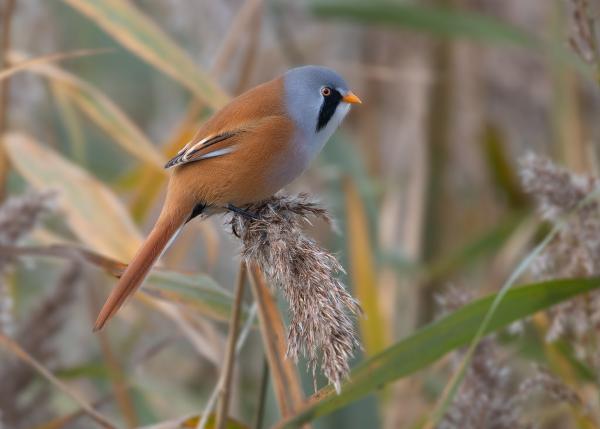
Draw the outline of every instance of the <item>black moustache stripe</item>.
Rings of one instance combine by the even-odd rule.
[[[328,122],[330,121],[342,99],[342,95],[338,91],[334,89],[329,96],[325,96],[319,112],[318,120],[316,130],[317,132],[327,125]]]

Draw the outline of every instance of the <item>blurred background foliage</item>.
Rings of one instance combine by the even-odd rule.
[[[337,233],[321,222],[309,227],[310,235],[339,255],[348,273],[346,283],[366,313],[358,322],[363,346],[352,381],[339,397],[324,391],[325,399],[282,415],[279,395],[268,380],[264,405],[260,393],[265,380],[264,351],[249,292],[241,314],[249,330],[234,372],[230,427],[252,427],[263,404],[263,427],[310,421],[317,428],[491,427],[486,419],[474,424],[434,416],[448,404],[457,413],[461,393],[448,395],[461,353],[447,353],[469,344],[474,335],[492,332],[554,304],[597,287],[595,280],[535,281],[524,276],[525,287],[507,291],[493,315],[488,310],[494,297],[474,302],[440,320],[439,298],[452,284],[478,299],[515,283],[510,276],[551,228],[540,222],[520,184],[517,159],[530,150],[545,155],[576,173],[597,175],[600,141],[597,29],[600,8],[594,0],[400,0],[228,1],[176,0],[3,0],[2,45],[5,69],[23,61],[23,69],[1,77],[0,126],[3,141],[1,186],[5,198],[55,188],[57,195],[29,194],[31,199],[0,210],[0,218],[31,219],[14,227],[20,232],[0,239],[2,338],[6,353],[0,357],[0,428],[84,428],[108,418],[117,427],[136,427],[166,422],[162,427],[195,427],[218,380],[223,361],[239,250],[220,217],[190,224],[143,289],[102,334],[91,334],[92,320],[123,262],[128,261],[158,214],[167,178],[161,164],[189,140],[203,120],[232,97],[299,64],[323,64],[341,72],[364,102],[352,112],[317,162],[288,192],[308,191],[340,221]],[[561,386],[566,407],[542,400],[535,402],[534,420],[543,428],[598,427],[598,375],[565,343],[545,343],[548,322],[539,313],[520,335],[501,333],[494,338],[503,365],[509,360],[519,379],[534,374],[531,362],[546,367],[580,399],[570,401]],[[31,357],[57,377],[50,382],[34,373],[26,357],[16,361],[14,355]],[[300,361],[299,370],[306,397],[312,394],[312,383]],[[473,350],[473,364],[488,345],[483,342]],[[83,404],[71,401],[67,389],[74,388]],[[73,251],[71,244],[93,251],[93,256]],[[503,384],[495,384],[489,395],[507,391]]]

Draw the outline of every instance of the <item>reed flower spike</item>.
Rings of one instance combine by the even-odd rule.
[[[339,394],[342,380],[349,374],[349,362],[359,344],[352,318],[361,311],[358,303],[346,290],[339,277],[344,271],[336,257],[305,235],[302,226],[311,218],[320,218],[332,223],[328,213],[313,202],[304,193],[296,196],[276,196],[263,203],[244,208],[249,212],[254,213],[255,217],[234,214],[231,220],[232,232],[241,239],[243,245],[242,256],[249,264],[256,263],[275,286],[282,291],[289,305],[291,315],[288,336],[287,356],[297,360],[300,354],[307,356],[314,380],[319,363],[324,374]]]

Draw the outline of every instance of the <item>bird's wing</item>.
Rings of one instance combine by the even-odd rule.
[[[188,143],[184,148],[179,151],[177,155],[166,163],[165,168],[168,169],[172,167],[189,163],[201,160],[225,155],[236,150],[235,137],[244,132],[241,128],[240,130],[225,132],[201,139],[199,141],[195,139]]]
[[[264,122],[274,117],[285,116],[285,109],[282,104],[283,81],[280,77],[254,88],[240,95],[209,119],[200,129],[192,140],[172,159],[164,167],[169,168],[209,158],[221,157],[235,151],[242,142],[241,134],[261,126]]]

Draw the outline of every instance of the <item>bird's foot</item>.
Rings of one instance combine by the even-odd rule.
[[[227,209],[228,210],[232,212],[243,216],[248,219],[257,220],[260,218],[255,214],[238,207],[231,204],[228,204]]]

